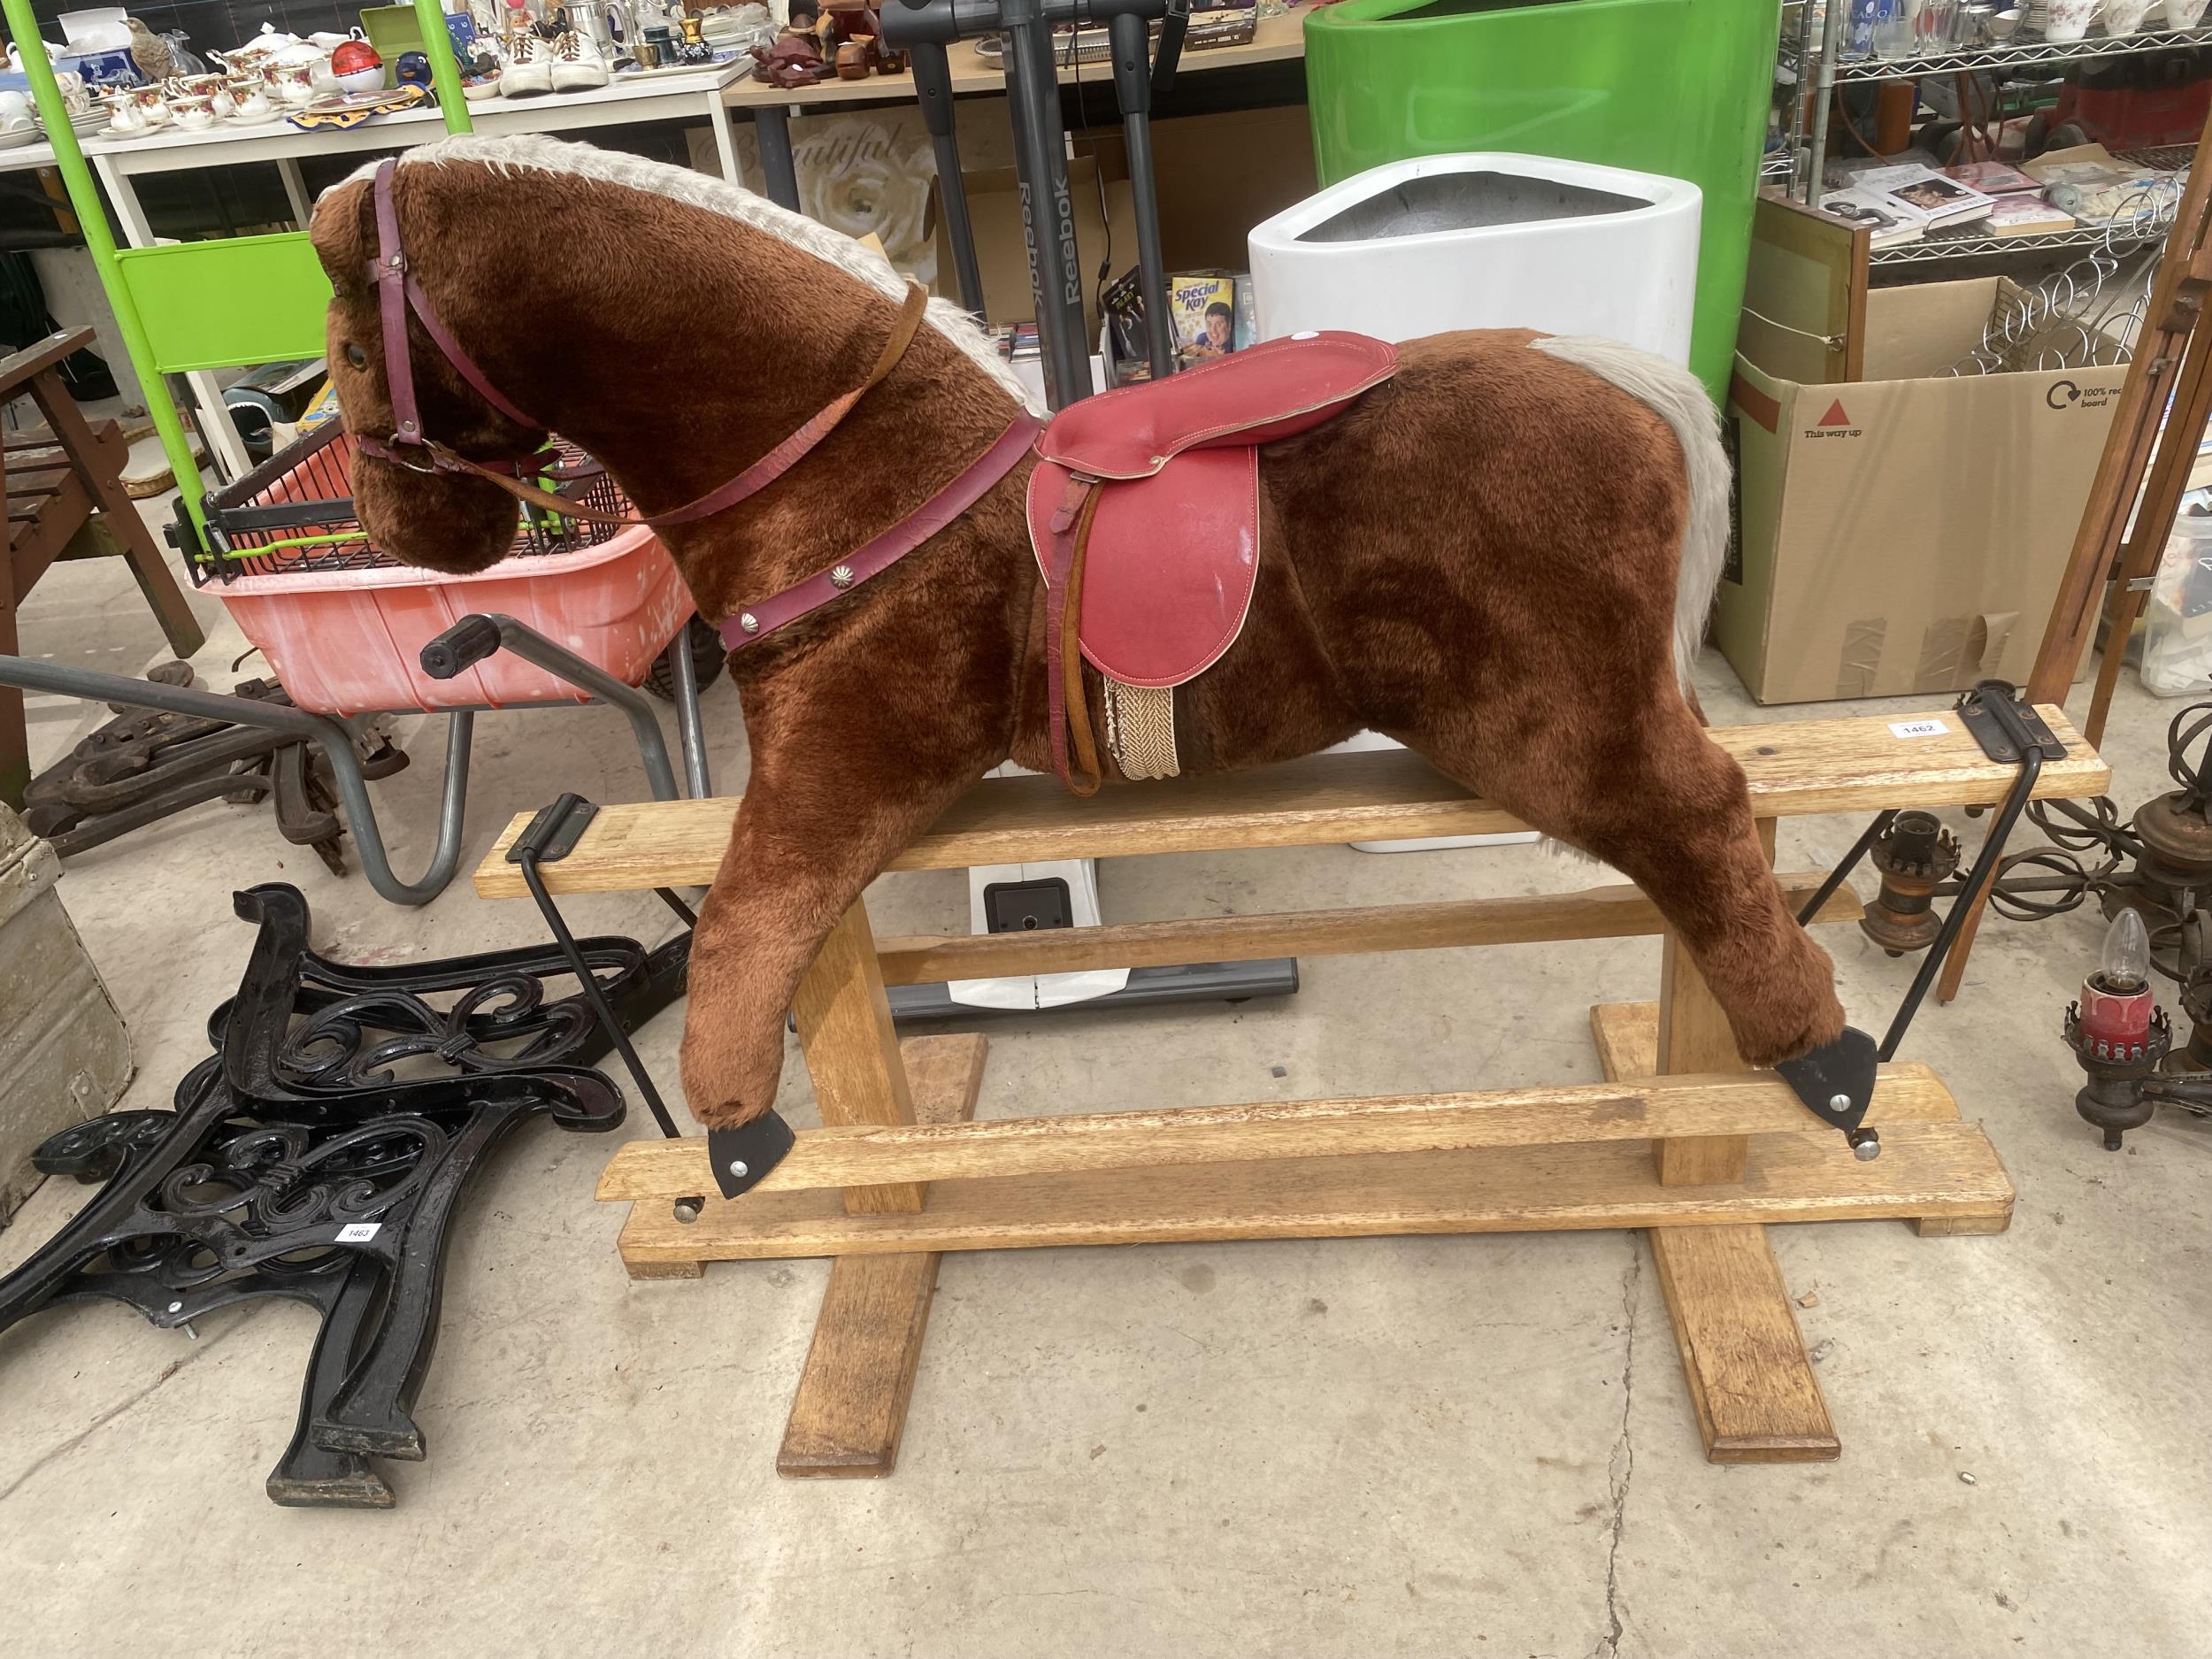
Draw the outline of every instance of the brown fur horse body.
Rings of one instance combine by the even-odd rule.
[[[1762,856],[1740,769],[1708,741],[1678,681],[1671,640],[1688,495],[1681,444],[1653,408],[1514,332],[1437,336],[1404,346],[1398,374],[1332,423],[1263,451],[1263,555],[1250,616],[1235,648],[1177,694],[1179,753],[1187,772],[1249,766],[1312,752],[1368,726],[1389,733],[1546,832],[1618,867],[1652,893],[1724,1006],[1747,1059],[1770,1064],[1832,1040],[1843,1026],[1827,960],[1788,916]],[[572,148],[536,142],[506,166],[488,141],[446,141],[398,172],[396,197],[410,260],[452,333],[508,399],[598,456],[644,512],[665,511],[729,480],[864,374],[891,326],[896,302],[769,230],[623,183],[546,168]],[[743,805],[695,934],[682,1075],[695,1117],[731,1127],[772,1104],[782,1062],[781,1014],[826,933],[884,865],[981,774],[1003,760],[1048,769],[1041,586],[1023,518],[1026,460],[965,514],[884,575],[734,658],[753,764]],[[922,503],[1007,427],[1016,399],[942,329],[925,326],[897,367],[795,472],[736,508],[664,535],[703,615],[718,619],[822,568]],[[411,563],[461,572],[485,567],[511,541],[513,503],[490,484],[359,458],[353,480],[360,516],[380,545]],[[348,426],[380,437],[392,429],[371,261],[377,247],[365,182],[348,181],[318,206],[313,239],[335,286],[329,350]],[[518,457],[539,441],[476,398],[416,325],[411,348],[425,432],[479,460]]]

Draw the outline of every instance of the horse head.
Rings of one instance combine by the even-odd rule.
[[[327,313],[326,358],[347,430],[386,451],[381,456],[357,449],[350,465],[356,513],[376,546],[408,564],[456,574],[481,571],[504,556],[513,544],[518,514],[513,498],[482,478],[438,463],[438,450],[494,466],[509,465],[539,450],[549,434],[497,409],[467,381],[411,307],[404,311],[405,354],[420,434],[434,443],[400,442],[378,271],[380,245],[371,180],[355,177],[324,195],[313,213],[310,237],[334,290]],[[443,215],[432,191],[408,189],[409,248],[448,246],[437,231]],[[465,252],[440,261],[435,278],[441,296],[459,292],[468,275]],[[473,323],[496,314],[474,305]]]

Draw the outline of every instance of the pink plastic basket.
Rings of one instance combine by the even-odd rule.
[[[319,712],[341,713],[586,701],[582,691],[509,653],[500,652],[447,681],[424,675],[418,657],[422,646],[471,611],[511,615],[628,684],[639,685],[694,611],[690,595],[658,540],[642,527],[625,530],[607,542],[575,551],[503,562],[477,575],[455,577],[404,567],[241,575],[216,590],[242,630],[261,650],[296,705]]]
[[[632,686],[640,685],[694,611],[689,594],[659,541],[641,526],[610,531],[572,519],[553,532],[523,526],[513,555],[477,575],[452,576],[400,565],[371,546],[353,518],[349,479],[351,440],[334,432],[311,434],[210,502],[211,519],[250,520],[257,509],[298,503],[292,525],[230,534],[217,593],[298,706],[326,714],[586,701],[579,688],[506,652],[497,653],[448,681],[430,679],[419,668],[420,648],[462,617],[477,611],[510,615]],[[305,549],[255,548],[288,532],[344,535],[344,540]],[[592,488],[591,504],[628,505],[603,478]]]

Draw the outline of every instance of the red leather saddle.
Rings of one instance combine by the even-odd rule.
[[[1026,502],[1033,549],[1047,585],[1047,644],[1054,762],[1063,779],[1084,795],[1099,782],[1081,683],[1080,661],[1128,687],[1173,687],[1205,671],[1235,641],[1249,606],[1260,557],[1257,447],[1320,426],[1396,371],[1394,347],[1363,335],[1332,331],[1270,342],[1163,379],[1085,398],[1053,418],[1039,439]],[[1067,753],[1071,726],[1082,779],[1071,776]],[[1065,634],[1072,626],[1079,652],[1064,653]]]

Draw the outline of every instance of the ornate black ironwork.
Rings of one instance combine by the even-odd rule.
[[[2108,918],[2130,907],[2141,912],[2151,939],[2153,964],[2161,973],[2188,987],[2212,962],[2212,702],[2187,705],[2170,720],[2167,735],[2169,774],[2180,787],[2149,801],[2126,823],[2110,797],[2033,803],[2026,814],[2053,843],[2007,856],[1991,894],[1991,907],[2012,920],[2041,919],[2071,911],[2093,896]]]
[[[216,1310],[264,1295],[304,1301],[321,1314],[294,1439],[266,1482],[280,1504],[388,1508],[393,1495],[370,1458],[421,1459],[427,1448],[411,1409],[433,1355],[449,1225],[488,1152],[526,1119],[543,1115],[568,1131],[610,1131],[623,1120],[621,1093],[590,1064],[612,1045],[581,988],[556,998],[546,981],[574,977],[560,949],[548,945],[403,966],[362,967],[333,963],[309,949],[309,907],[295,887],[269,884],[235,895],[236,911],[260,929],[238,991],[209,1021],[213,1053],[179,1084],[173,1111],[129,1111],[96,1118],[50,1138],[34,1156],[42,1171],[104,1183],[102,1192],[0,1286],[0,1331],[50,1303],[94,1299],[122,1301],[161,1328],[182,1327]],[[683,995],[688,935],[653,950],[614,936],[581,941],[581,957],[626,1030]]]
[[[238,804],[273,797],[280,833],[288,842],[311,847],[333,873],[344,874],[337,795],[326,756],[296,733],[220,719],[142,710],[126,712],[98,728],[27,786],[25,821],[65,859],[196,804],[221,798]],[[409,757],[379,733],[365,729],[354,744],[362,776],[374,781],[406,767]],[[272,678],[240,681],[232,695],[245,701],[289,708],[291,701],[279,682]],[[161,684],[190,687],[194,671],[180,660],[156,668],[146,678]]]

